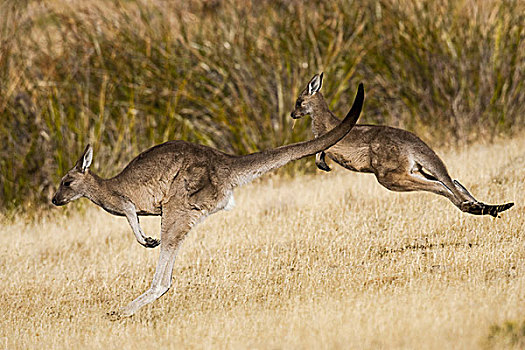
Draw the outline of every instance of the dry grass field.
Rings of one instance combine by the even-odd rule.
[[[460,151],[439,151],[454,178],[460,179],[478,199],[491,203],[515,201],[516,205],[499,219],[463,214],[444,198],[424,193],[401,194],[390,192],[378,185],[374,177],[341,170],[292,180],[270,177],[237,190],[235,210],[213,215],[191,232],[181,249],[175,265],[174,286],[163,298],[141,310],[132,318],[112,322],[105,315],[132,300],[149,287],[159,250],[148,250],[138,245],[125,219],[112,216],[88,204],[85,212],[66,216],[63,209],[56,209],[52,217],[36,223],[4,221],[0,231],[0,348],[18,349],[89,348],[214,348],[411,349],[455,349],[525,347],[525,140],[523,136],[489,145],[474,145]],[[159,219],[142,219],[146,233],[158,237]]]

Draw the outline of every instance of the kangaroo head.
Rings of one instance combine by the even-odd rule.
[[[298,119],[306,115],[312,114],[315,107],[318,103],[319,99],[323,100],[322,99],[322,95],[318,93],[322,86],[323,77],[323,73],[319,74],[316,74],[310,81],[305,89],[301,93],[297,99],[296,102],[294,111],[291,114],[291,118]]]
[[[52,199],[53,205],[61,206],[66,204],[85,195],[88,185],[86,180],[88,176],[90,176],[88,169],[91,164],[93,156],[93,148],[88,144],[85,150],[73,168],[67,172],[65,176],[61,180],[59,187]]]

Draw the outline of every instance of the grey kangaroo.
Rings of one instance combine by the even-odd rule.
[[[512,207],[515,203],[508,203],[500,205],[490,205],[480,202],[473,197],[465,187],[456,180],[452,180],[443,162],[430,147],[414,134],[404,130],[387,126],[373,125],[356,125],[340,142],[325,151],[316,154],[316,164],[319,169],[326,171],[331,171],[325,160],[326,155],[338,164],[349,170],[366,173],[373,173],[380,184],[392,191],[427,191],[444,196],[463,212],[478,215],[488,214],[497,218],[499,213]],[[297,119],[309,114],[312,119],[312,129],[315,137],[325,133],[338,124],[339,120],[329,109],[320,91],[323,80],[323,74],[313,77],[297,99],[294,110],[291,114],[292,119]]]
[[[316,139],[242,156],[229,155],[212,148],[183,141],[171,141],[153,147],[145,151],[132,160],[118,175],[109,179],[102,179],[89,170],[93,155],[92,147],[88,145],[77,163],[62,179],[58,189],[52,200],[53,205],[61,206],[81,197],[85,197],[112,214],[126,217],[138,242],[146,247],[155,247],[160,243],[160,255],[151,286],[148,290],[122,309],[111,314],[112,318],[133,315],[137,310],[159,298],[170,289],[172,281],[172,272],[177,251],[183,240],[192,227],[207,216],[223,209],[227,210],[233,207],[233,189],[287,163],[319,152],[333,145],[348,133],[355,124],[360,114],[364,99],[364,88],[360,83],[353,106],[343,121],[336,127]],[[139,224],[139,215],[154,215],[161,216],[161,227],[160,242],[145,235]]]

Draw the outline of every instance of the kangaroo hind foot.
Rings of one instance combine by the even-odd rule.
[[[475,215],[490,215],[494,217],[499,217],[499,213],[509,209],[515,204],[511,202],[499,205],[491,205],[479,202],[463,202],[459,208],[463,211]]]
[[[499,205],[491,205],[487,204],[477,201],[463,185],[456,180],[452,180],[457,190],[469,199],[461,203],[460,208],[463,211],[475,215],[490,215],[494,217],[499,217],[499,213],[509,209],[515,204],[511,202]]]

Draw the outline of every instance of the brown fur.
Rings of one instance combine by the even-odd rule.
[[[93,154],[92,147],[88,146],[74,167],[64,176],[52,201],[56,205],[64,205],[77,198],[86,197],[112,214],[126,217],[139,243],[147,247],[156,247],[160,241],[145,236],[139,224],[138,215],[161,215],[160,257],[152,283],[151,288],[117,313],[112,314],[116,317],[133,315],[138,309],[162,296],[171,286],[172,272],[177,250],[186,235],[195,224],[209,215],[223,209],[230,209],[233,205],[233,189],[271,170],[282,166],[291,161],[315,154],[333,145],[348,133],[355,124],[361,111],[364,98],[364,90],[361,83],[351,112],[345,119],[329,132],[315,139],[243,156],[229,155],[212,148],[183,141],[171,141],[152,147],[136,157],[115,177],[108,179],[102,179],[89,170]]]
[[[316,164],[321,170],[331,171],[325,161],[325,155],[348,170],[374,174],[380,184],[392,191],[429,191],[446,197],[462,211],[478,215],[488,214],[497,217],[498,213],[513,207],[513,202],[501,205],[490,205],[479,202],[457,181],[451,179],[445,165],[433,150],[414,134],[404,130],[387,126],[365,125],[356,125],[342,140],[327,150],[316,155]],[[313,77],[305,89],[297,99],[295,110],[291,114],[292,118],[296,119],[309,114],[312,119],[312,130],[316,137],[332,129],[340,120],[330,111],[324,97],[319,91],[322,85],[322,74]]]

